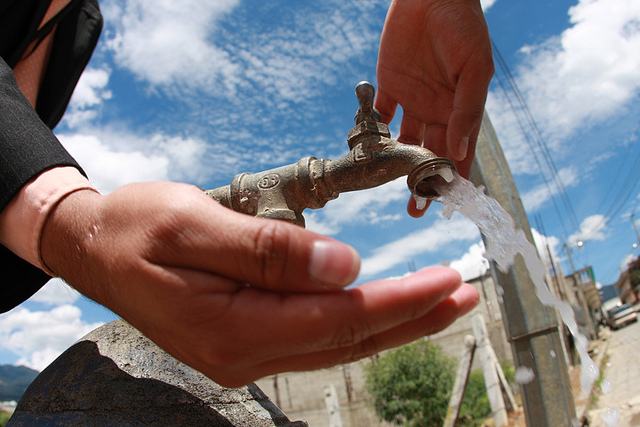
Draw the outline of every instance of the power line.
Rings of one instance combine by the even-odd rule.
[[[640,179],[640,168],[638,168],[640,161],[640,150],[639,150],[631,164],[622,186],[619,187],[614,201],[610,206],[605,217],[611,217],[615,216],[623,209],[638,186]]]
[[[519,91],[504,59],[494,42],[494,51],[496,54],[496,61],[506,78],[509,88],[506,87],[506,84],[500,74],[496,73],[496,80],[506,99],[513,113],[519,128],[527,144],[540,171],[543,182],[546,187],[554,207],[560,225],[563,231],[563,240],[567,239],[568,234],[565,222],[565,216],[562,212],[556,201],[554,190],[549,180],[538,151],[544,151],[539,142],[535,141],[523,120],[519,111],[526,109],[526,104]],[[548,167],[551,171],[553,177],[559,193],[563,191],[564,186],[558,184],[557,174],[556,169],[548,166],[548,159],[545,158]],[[516,98],[520,106],[520,110],[515,104],[512,94],[516,94]],[[529,115],[529,125],[531,128],[531,122],[535,123],[530,113]]]
[[[640,169],[638,166],[640,163],[640,149],[630,164],[625,178],[620,185],[616,185],[621,173],[625,168],[626,162],[618,169],[614,179],[611,183],[618,188],[616,194],[603,215],[601,220],[596,224],[595,228],[601,227],[609,217],[612,221],[622,210],[626,205],[638,186],[640,179]],[[602,204],[605,205],[609,195],[615,193],[612,191],[607,194]],[[632,210],[633,212],[637,206],[637,201]],[[625,160],[633,156],[627,155]],[[636,147],[640,147],[637,143]]]
[[[495,60],[502,72],[502,76],[496,72],[496,80],[516,119],[517,124],[528,146],[541,173],[544,184],[547,189],[563,232],[563,239],[566,243],[569,234],[565,225],[565,218],[575,230],[579,230],[580,226],[575,210],[546,141],[507,63],[495,42],[492,41]],[[608,218],[612,219],[622,211],[636,191],[640,183],[640,151],[634,156],[630,153],[625,157],[625,161],[622,167],[618,168],[612,183],[615,189],[607,193],[605,200],[612,198],[610,204],[603,201],[602,206],[608,207],[597,227],[602,226]],[[624,179],[617,185],[629,158],[634,158]],[[559,198],[567,215],[564,215],[556,200],[556,193]],[[557,194],[547,176],[546,170],[550,176],[557,191]],[[545,168],[540,157],[544,160]]]
[[[537,166],[542,172],[543,166],[533,142],[531,141],[523,123],[516,111],[517,109],[508,93],[507,89],[499,76],[496,74],[496,80],[498,84],[505,96],[509,105],[513,112],[521,132],[523,134],[524,138],[532,153]],[[566,239],[568,235],[561,211],[554,197],[552,188],[546,174],[542,173],[542,178],[545,185],[550,194],[552,203],[555,211],[558,217],[559,223],[563,231],[563,238]]]
[[[559,173],[552,156],[538,125],[532,114],[524,97],[521,92],[515,79],[512,74],[508,65],[501,53],[496,43],[492,40],[495,56],[499,65],[506,77],[512,91],[515,95],[534,135],[533,141],[536,143],[541,152],[556,186],[558,190],[558,194],[567,211],[569,212],[569,217],[576,229],[580,226],[572,204],[565,187],[559,175]],[[552,199],[554,195],[550,187],[548,186]],[[544,175],[544,168],[540,170]],[[518,112],[514,110],[514,115]]]

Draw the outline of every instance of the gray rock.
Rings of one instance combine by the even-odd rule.
[[[7,426],[256,426],[287,426],[296,427],[307,426],[304,422],[293,422],[254,384],[238,389],[223,388],[199,372],[176,360],[124,321],[118,320],[94,330],[67,350],[42,372],[27,389]]]

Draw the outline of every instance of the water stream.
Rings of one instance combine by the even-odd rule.
[[[588,344],[586,337],[579,332],[572,307],[566,302],[561,300],[550,291],[545,283],[545,268],[537,253],[535,246],[528,241],[523,231],[515,228],[513,219],[496,200],[484,194],[482,187],[477,188],[468,180],[457,175],[451,183],[436,188],[442,196],[438,199],[444,206],[444,215],[450,218],[454,211],[458,211],[477,225],[485,239],[486,252],[485,257],[491,261],[495,261],[499,269],[505,273],[512,264],[517,254],[522,256],[536,290],[537,297],[545,305],[557,309],[563,322],[574,337],[575,346],[581,360],[581,387],[583,393],[588,393],[599,374],[599,369],[589,355],[587,350]]]

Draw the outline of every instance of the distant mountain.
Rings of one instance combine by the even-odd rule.
[[[5,365],[0,365],[0,401],[9,401],[13,400],[18,401],[28,386],[40,372],[23,366]]]

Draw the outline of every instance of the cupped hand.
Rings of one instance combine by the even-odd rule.
[[[383,122],[390,123],[399,103],[404,110],[398,140],[405,143],[422,145],[439,155],[453,159],[459,172],[464,178],[468,176],[482,119],[489,82],[493,74],[493,67],[490,39],[479,0],[393,0],[388,12],[381,39],[377,68],[378,91],[374,107],[381,113]],[[425,211],[417,209],[412,198],[407,209],[412,216],[421,216]]]
[[[463,283],[456,272],[445,267],[429,268],[404,278],[375,281],[353,289],[343,289],[357,277],[360,260],[352,247],[286,223],[249,217],[230,211],[207,197],[195,187],[172,183],[148,183],[124,187],[105,197],[87,190],[73,193],[62,201],[47,221],[42,238],[42,256],[47,266],[84,294],[110,308],[171,354],[224,386],[239,386],[272,373],[320,368],[355,360],[441,330],[475,306],[479,297],[474,288]]]

